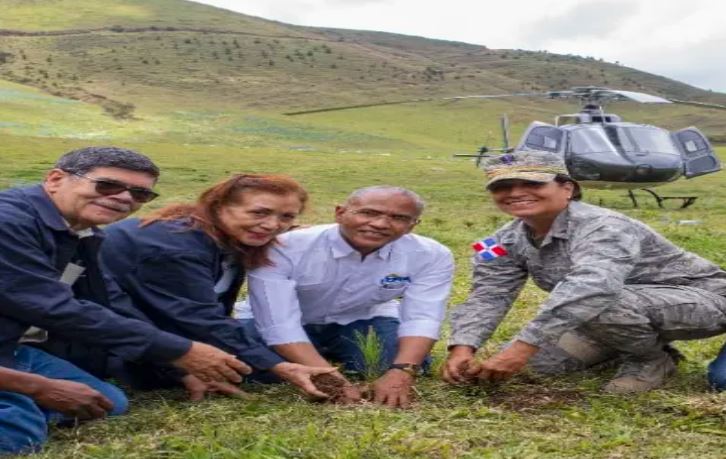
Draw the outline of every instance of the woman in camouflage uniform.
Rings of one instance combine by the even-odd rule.
[[[506,379],[529,365],[535,372],[558,373],[582,369],[615,356],[621,357],[623,362],[615,378],[605,386],[605,390],[618,393],[646,391],[661,385],[676,369],[667,344],[673,340],[702,338],[726,332],[726,273],[711,262],[677,247],[647,226],[620,213],[579,202],[580,186],[570,177],[560,156],[545,152],[524,152],[490,160],[485,167],[488,181],[486,186],[498,208],[516,219],[498,230],[487,242],[475,264],[470,297],[453,312],[449,355],[444,370],[444,379],[454,384],[475,378],[490,380]],[[535,316],[516,336],[510,346],[480,364],[473,361],[474,353],[491,335],[509,310],[528,278],[550,294]]]

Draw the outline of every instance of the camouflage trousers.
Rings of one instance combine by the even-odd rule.
[[[662,354],[664,346],[672,341],[699,339],[726,333],[726,297],[698,288],[683,286],[651,285],[626,285],[615,303],[595,318],[573,331],[565,333],[556,344],[549,344],[541,347],[539,352],[530,360],[529,367],[536,372],[554,374],[581,370],[617,357],[647,360],[654,358]]]

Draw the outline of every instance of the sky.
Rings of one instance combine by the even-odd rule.
[[[204,3],[251,15],[298,25],[383,31],[478,44],[497,49],[507,48],[591,56],[671,78],[702,88],[726,93],[726,2],[719,0],[501,0],[494,2],[485,0],[194,0]]]

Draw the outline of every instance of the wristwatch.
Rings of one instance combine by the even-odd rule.
[[[414,377],[415,377],[421,374],[421,366],[417,364],[407,363],[394,363],[389,366],[388,370],[395,369],[400,370],[405,372]]]

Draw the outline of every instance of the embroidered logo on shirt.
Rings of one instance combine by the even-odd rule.
[[[472,247],[477,254],[485,261],[490,261],[494,259],[508,254],[507,250],[502,245],[498,244],[494,238],[486,238],[472,244]]]
[[[411,282],[410,277],[406,276],[400,276],[396,274],[390,274],[380,279],[380,285],[385,289],[396,289],[404,287]]]

